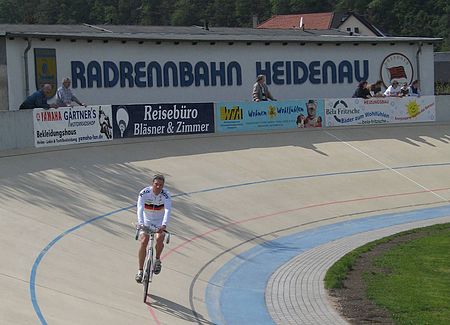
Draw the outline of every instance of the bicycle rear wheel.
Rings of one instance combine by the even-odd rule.
[[[153,258],[153,251],[152,249],[149,253],[148,260],[144,274],[143,283],[143,302],[146,303],[147,298],[148,294],[149,284],[151,278],[151,274],[153,265],[152,266]]]

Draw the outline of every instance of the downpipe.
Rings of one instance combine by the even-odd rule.
[[[25,87],[26,97],[28,97],[30,93],[29,78],[28,56],[28,53],[31,48],[31,40],[30,38],[26,38],[27,44],[27,46],[24,51],[24,59],[25,77]]]

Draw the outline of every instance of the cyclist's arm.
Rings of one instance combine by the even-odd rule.
[[[165,200],[164,205],[165,211],[162,223],[162,226],[167,226],[170,220],[171,210],[171,198],[169,193],[167,193],[167,196]]]
[[[140,193],[139,197],[138,195],[137,208],[137,216],[138,224],[140,225],[144,225],[144,217],[143,213],[144,209],[144,200],[142,197],[142,193]]]

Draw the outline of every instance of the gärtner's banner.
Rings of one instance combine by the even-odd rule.
[[[313,128],[322,127],[324,119],[324,99],[303,99],[305,100],[287,101],[273,101],[251,102],[220,102],[216,104],[216,115],[217,131],[225,132],[260,131],[265,130],[298,128]]]
[[[33,116],[35,143],[36,147],[56,146],[61,145],[106,141],[112,140],[112,117],[110,105],[97,105],[93,106],[64,107],[55,109],[44,109],[38,108],[33,110]]]
[[[114,138],[123,138],[149,136],[174,135],[208,133],[214,133],[214,103],[181,103],[179,104],[144,104],[122,105],[112,105],[112,111],[114,120],[113,127]]]
[[[424,96],[416,97],[408,96],[403,98],[391,97],[374,97],[369,99],[355,98],[347,98],[325,99],[325,114],[326,126],[364,125],[399,123],[406,123],[436,121],[435,96]]]

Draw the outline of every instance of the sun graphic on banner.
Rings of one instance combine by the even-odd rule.
[[[276,117],[277,116],[277,112],[276,107],[275,107],[271,105],[268,108],[268,113],[270,118],[272,119]]]
[[[416,117],[420,112],[420,106],[415,102],[417,101],[411,101],[406,105],[407,109],[408,115],[412,118]]]

